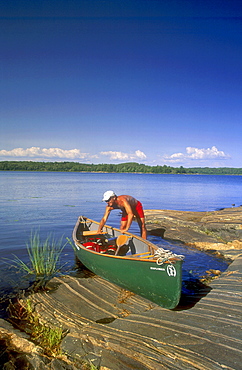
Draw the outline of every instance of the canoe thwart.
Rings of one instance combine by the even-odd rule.
[[[106,233],[95,230],[89,230],[87,231],[83,231],[83,236],[99,235],[102,235]]]
[[[132,258],[136,258],[141,259],[139,258],[146,259],[154,258],[154,254],[152,254],[149,252],[145,252],[143,253],[138,253],[131,255]]]

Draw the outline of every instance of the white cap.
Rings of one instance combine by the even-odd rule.
[[[109,190],[111,191],[106,191],[103,195],[103,201],[107,201],[106,202],[112,197],[116,196],[116,195],[113,191]]]

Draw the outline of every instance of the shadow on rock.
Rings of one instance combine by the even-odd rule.
[[[181,297],[180,301],[178,305],[174,310],[179,311],[183,310],[187,310],[193,307],[204,297],[212,290],[212,288],[204,284],[197,279],[196,279],[192,281],[187,281],[183,282]]]

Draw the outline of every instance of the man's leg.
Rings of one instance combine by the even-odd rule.
[[[126,228],[127,224],[127,220],[121,220],[120,226],[120,230],[124,230]]]
[[[145,223],[145,218],[143,218],[137,217],[137,221],[140,228],[141,237],[144,239],[147,239],[147,231]]]

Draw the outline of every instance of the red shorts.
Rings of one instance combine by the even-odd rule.
[[[141,202],[138,201],[134,210],[132,207],[132,210],[135,216],[139,218],[144,218],[144,213],[143,208]],[[122,212],[122,216],[121,221],[126,221],[128,220],[128,216],[125,210]]]

